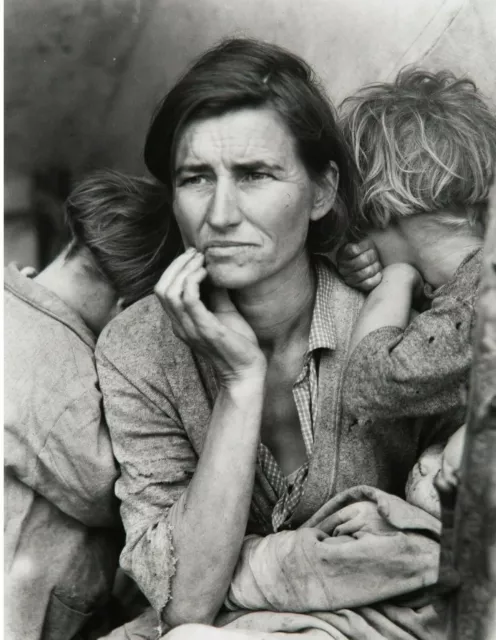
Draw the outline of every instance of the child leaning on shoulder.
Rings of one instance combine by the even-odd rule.
[[[359,419],[406,416],[432,419],[448,413],[442,441],[428,442],[407,484],[407,499],[434,514],[439,514],[439,501],[433,479],[439,474],[438,488],[451,492],[456,485],[457,469],[463,447],[464,429],[452,435],[465,419],[464,390],[467,386],[472,356],[471,335],[474,324],[481,265],[485,210],[496,158],[496,117],[469,78],[457,78],[447,70],[434,73],[416,69],[405,69],[392,83],[374,84],[345,100],[342,106],[342,123],[361,176],[360,205],[354,232],[362,241],[344,246],[337,254],[338,268],[346,283],[369,292],[352,339],[344,385],[344,407]],[[448,448],[443,455],[443,447],[451,436]]]

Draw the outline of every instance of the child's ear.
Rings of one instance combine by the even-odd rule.
[[[339,181],[339,170],[336,164],[332,161],[323,175],[316,182],[314,201],[313,209],[309,218],[313,221],[317,221],[323,217],[333,208],[336,198]]]

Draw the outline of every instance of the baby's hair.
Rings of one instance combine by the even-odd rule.
[[[365,87],[341,104],[342,124],[361,176],[357,231],[363,232],[369,229],[381,229],[400,218],[421,213],[449,212],[444,221],[453,228],[467,227],[467,222],[477,230],[481,230],[496,159],[496,117],[478,91],[474,82],[467,78],[458,78],[449,71],[430,72],[421,69],[407,68],[400,72],[394,82],[373,84]]]
[[[151,293],[162,273],[182,249],[182,242],[174,218],[170,212],[169,200],[165,189],[160,183],[148,179],[125,175],[116,171],[104,170],[93,173],[81,181],[70,194],[65,204],[66,222],[72,237],[66,257],[68,259],[80,252],[85,251],[90,255],[97,275],[109,282],[124,301],[126,306]]]

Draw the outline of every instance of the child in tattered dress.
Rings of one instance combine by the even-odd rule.
[[[444,439],[425,443],[424,450],[411,474],[406,489],[406,500],[439,517],[440,512],[438,491],[454,492],[463,448],[464,426],[455,431],[465,421],[465,397],[472,356],[471,333],[473,329],[481,265],[485,210],[496,158],[496,117],[470,80],[445,72],[431,73],[418,70],[404,70],[393,83],[371,85],[343,102],[344,126],[362,177],[359,231],[364,240],[344,247],[338,255],[338,269],[347,283],[370,292],[362,310],[352,340],[344,389],[344,406],[360,420],[378,416],[391,418],[405,416],[436,420],[446,411]],[[410,312],[413,305],[422,312]]]

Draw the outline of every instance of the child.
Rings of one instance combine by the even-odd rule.
[[[5,272],[5,506],[6,636],[18,638],[74,638],[99,607],[106,604],[112,588],[123,535],[113,487],[118,472],[104,418],[94,359],[95,340],[103,327],[121,308],[150,293],[173,256],[168,253],[169,243],[177,248],[177,239],[170,235],[164,210],[167,205],[163,188],[148,180],[128,177],[114,172],[100,172],[81,182],[66,202],[66,216],[72,239],[62,253],[38,275],[9,266]]]
[[[496,157],[496,118],[469,79],[458,79],[447,71],[432,73],[414,69],[402,71],[394,82],[369,86],[343,102],[343,124],[362,178],[359,217],[356,231],[366,240],[345,247],[338,253],[338,267],[347,284],[371,291],[364,305],[352,339],[344,390],[344,406],[358,418],[410,416],[444,421],[446,440],[464,420],[463,388],[467,385],[472,355],[471,340],[480,271],[485,209]],[[432,486],[433,477],[441,467],[442,442],[426,443],[435,447],[425,452],[413,472],[408,487],[408,498],[434,513],[438,513],[437,495]],[[428,300],[427,308],[415,317],[411,317],[411,306],[419,304],[421,297]],[[460,448],[463,439],[458,435],[450,445]]]

